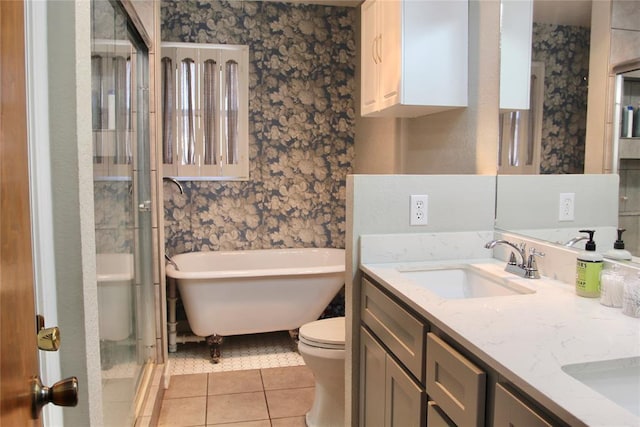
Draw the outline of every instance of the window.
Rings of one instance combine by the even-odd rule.
[[[161,65],[163,130],[162,135],[162,150],[164,174],[185,180],[248,180],[248,46],[175,43],[163,43]]]

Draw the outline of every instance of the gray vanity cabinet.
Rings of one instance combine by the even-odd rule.
[[[364,427],[410,427],[414,426],[427,427],[543,427],[568,425],[518,391],[497,371],[476,354],[468,351],[431,322],[413,312],[395,297],[363,276],[361,294],[359,426]]]
[[[428,332],[426,346],[427,350],[426,363],[426,390],[429,397],[439,405],[448,418],[460,426],[479,427],[483,426],[485,421],[485,405],[486,373],[466,358],[435,334]]]
[[[367,427],[421,427],[425,425],[426,413],[426,396],[423,385],[424,361],[424,342],[426,334],[426,326],[402,308],[364,278],[362,294],[362,317],[360,353],[360,426]]]
[[[424,418],[426,397],[424,392],[420,387],[369,333],[363,326],[361,332],[361,402],[360,425],[368,427],[422,427]]]
[[[551,423],[547,421],[530,407],[515,394],[510,391],[507,386],[497,383],[495,389],[494,424],[495,427],[552,427]]]

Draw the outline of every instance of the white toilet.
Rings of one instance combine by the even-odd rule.
[[[310,427],[344,427],[344,405],[345,393],[344,389],[345,337],[345,317],[340,317],[319,320],[305,324],[299,330],[299,341],[298,346],[299,352],[306,364],[314,374],[315,380],[315,395],[312,407],[306,415],[306,424]]]

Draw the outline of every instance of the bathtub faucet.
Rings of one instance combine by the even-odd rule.
[[[177,264],[173,260],[166,252],[164,255],[164,256],[168,263],[172,265],[176,271],[180,271]]]
[[[184,190],[183,187],[179,181],[172,177],[165,176],[164,178],[163,176],[163,181],[167,181],[171,182],[177,186],[180,192],[180,194],[184,194]]]

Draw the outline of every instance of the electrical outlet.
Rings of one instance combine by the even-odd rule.
[[[575,209],[575,193],[560,193],[559,198],[559,221],[575,221],[574,207]]]
[[[428,225],[428,195],[410,195],[410,225]]]

